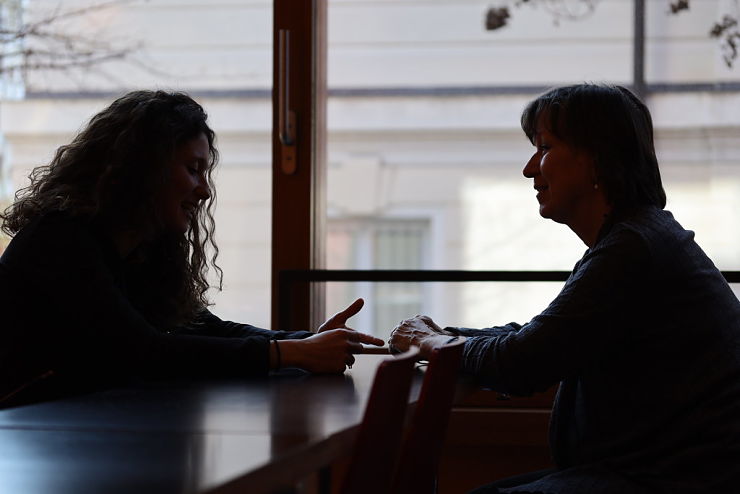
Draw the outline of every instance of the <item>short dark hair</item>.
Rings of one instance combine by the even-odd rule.
[[[643,102],[625,87],[600,84],[579,84],[555,88],[541,95],[527,105],[521,116],[521,126],[530,141],[534,143],[538,119],[542,116],[549,131],[572,146],[590,154],[595,162],[597,179],[604,188],[607,198],[615,212],[622,213],[649,205],[665,208],[666,200],[655,152],[652,120],[649,110]]]

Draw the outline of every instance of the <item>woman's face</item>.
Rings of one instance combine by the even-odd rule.
[[[551,133],[546,126],[547,121],[541,114],[538,118],[534,143],[536,150],[523,169],[524,176],[533,179],[541,216],[572,227],[584,218],[589,216],[590,209],[596,205],[597,196],[604,193],[596,188],[596,175],[593,159],[585,152],[575,149]]]
[[[209,146],[207,138],[203,133],[196,138],[190,140],[175,150],[172,160],[168,164],[167,180],[163,188],[159,202],[159,212],[165,231],[172,233],[187,233],[192,219],[201,206],[202,202],[210,198],[210,192],[206,176],[209,164]]]

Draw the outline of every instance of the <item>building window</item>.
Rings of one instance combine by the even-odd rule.
[[[428,252],[429,221],[416,219],[344,218],[328,220],[327,265],[328,269],[428,269]],[[417,283],[371,283],[367,282],[337,283],[327,283],[327,315],[336,312],[358,297],[365,298],[366,308],[351,321],[351,327],[387,339],[391,330],[400,320],[424,312],[424,285]]]

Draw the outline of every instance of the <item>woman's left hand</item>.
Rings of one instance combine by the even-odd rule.
[[[339,373],[344,371],[347,365],[351,367],[355,360],[354,354],[363,353],[363,344],[382,345],[383,341],[375,337],[349,329],[338,328],[325,331],[303,339],[296,339],[280,340],[280,345],[282,357],[282,363],[284,367],[298,367],[316,373]]]
[[[362,298],[358,298],[344,310],[335,314],[325,321],[318,329],[318,333],[334,329],[344,328],[345,329],[353,329],[346,326],[346,323],[348,319],[358,313],[364,305],[364,301]]]

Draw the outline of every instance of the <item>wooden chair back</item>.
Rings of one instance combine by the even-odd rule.
[[[462,341],[455,341],[435,350],[429,361],[414,414],[402,446],[391,492],[397,494],[432,494],[436,492],[438,464],[445,438],[451,410],[459,377],[459,373],[464,345]]]
[[[418,349],[414,347],[408,351],[384,360],[378,366],[345,478],[340,491],[344,494],[377,494],[389,492],[403,435],[403,430],[408,402],[410,386],[414,370],[414,365],[418,357]]]

